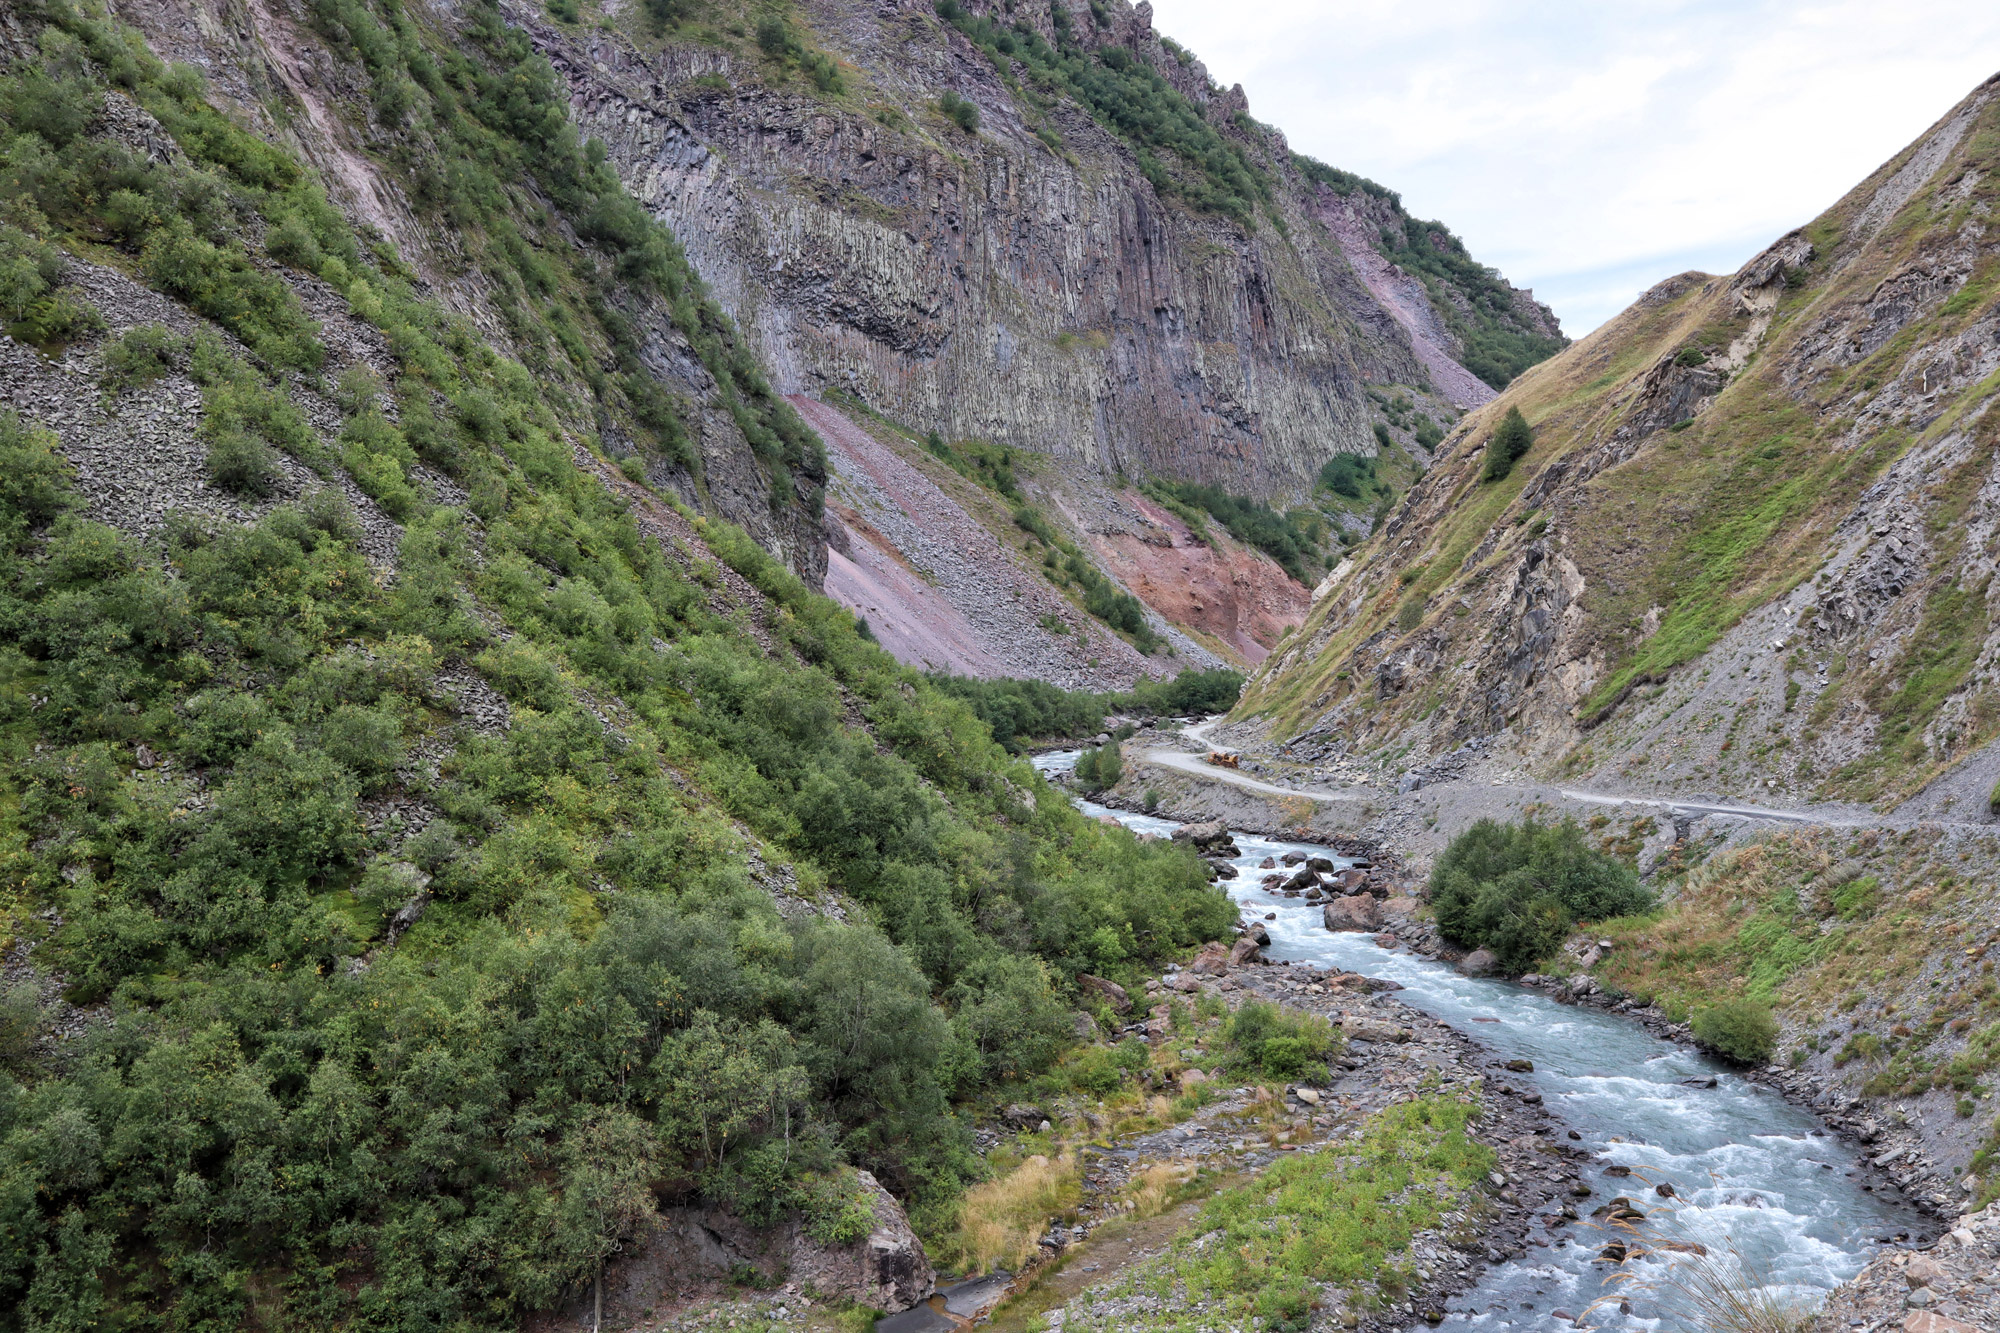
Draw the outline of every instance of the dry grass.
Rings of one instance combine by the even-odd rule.
[[[1158,1162],[1147,1167],[1132,1179],[1127,1190],[1128,1214],[1139,1219],[1155,1216],[1179,1202],[1182,1190],[1195,1176],[1195,1167],[1182,1163]]]
[[[1082,1193],[1077,1160],[1066,1154],[1053,1158],[1037,1154],[1026,1159],[1008,1175],[970,1188],[960,1205],[955,1240],[956,1259],[970,1271],[988,1271],[998,1266],[1016,1272],[1033,1254],[1051,1219],[1073,1211]]]

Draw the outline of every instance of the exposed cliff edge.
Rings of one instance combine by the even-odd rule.
[[[1281,134],[1250,119],[1242,90],[1214,88],[1201,64],[1154,33],[1146,3],[999,5],[855,4],[814,1],[795,8],[793,46],[831,60],[838,76],[802,77],[794,60],[692,18],[659,29],[634,7],[610,30],[571,29],[523,6],[512,11],[568,80],[579,126],[602,139],[629,189],[679,234],[697,268],[755,341],[776,383],[788,393],[848,392],[915,428],[1046,453],[1108,475],[1189,477],[1260,497],[1299,496],[1333,452],[1373,453],[1366,384],[1430,385],[1466,407],[1485,400],[1459,330],[1505,327],[1519,365],[1562,345],[1552,315],[1472,263],[1442,227],[1410,221],[1389,192],[1291,155]],[[1263,197],[1212,199],[1194,148],[1178,153],[1117,129],[1121,98],[1156,98],[1237,188]],[[1436,270],[1429,278],[1395,267],[1375,249],[1386,235]],[[959,99],[975,109],[969,133],[940,110]]]

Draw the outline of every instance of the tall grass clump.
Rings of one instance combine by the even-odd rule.
[[[950,1246],[967,1271],[984,1272],[997,1267],[1017,1272],[1034,1253],[1051,1220],[1075,1208],[1081,1197],[1081,1177],[1075,1160],[1067,1155],[1053,1157],[1032,1155],[1007,1174],[968,1189],[959,1207],[957,1229]]]

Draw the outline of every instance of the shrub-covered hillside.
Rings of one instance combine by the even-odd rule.
[[[824,1236],[852,1238],[842,1165],[866,1166],[920,1212],[945,1205],[974,1163],[953,1102],[998,1078],[1042,1067],[1072,1039],[1072,979],[1080,969],[1115,975],[1216,934],[1233,915],[1188,854],[1087,823],[1002,750],[967,707],[895,663],[737,528],[664,502],[598,452],[621,422],[669,444],[688,418],[645,372],[633,315],[664,305],[766,472],[809,507],[814,443],[763,384],[667,235],[628,206],[554,101],[547,69],[479,5],[456,33],[428,29],[394,6],[322,4],[406,122],[427,127],[470,275],[521,322],[510,340],[443,308],[380,238],[355,234],[293,157],[212,109],[193,70],[163,65],[116,22],[58,1],[14,12],[19,57],[0,82],[0,299],[6,302],[16,412],[0,417],[0,919],[8,979],[0,1037],[0,1328],[508,1327],[578,1288],[659,1200],[700,1196],[758,1221],[795,1208]],[[184,446],[198,461],[161,503],[137,504]]]

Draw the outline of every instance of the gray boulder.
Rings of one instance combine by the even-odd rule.
[[[1489,950],[1481,948],[1473,951],[1459,961],[1457,967],[1462,974],[1475,977],[1488,976],[1498,969],[1499,963],[1496,955]]]
[[[1323,906],[1323,921],[1326,928],[1333,931],[1377,931],[1381,925],[1379,905],[1371,895],[1357,894],[1334,898]]]

